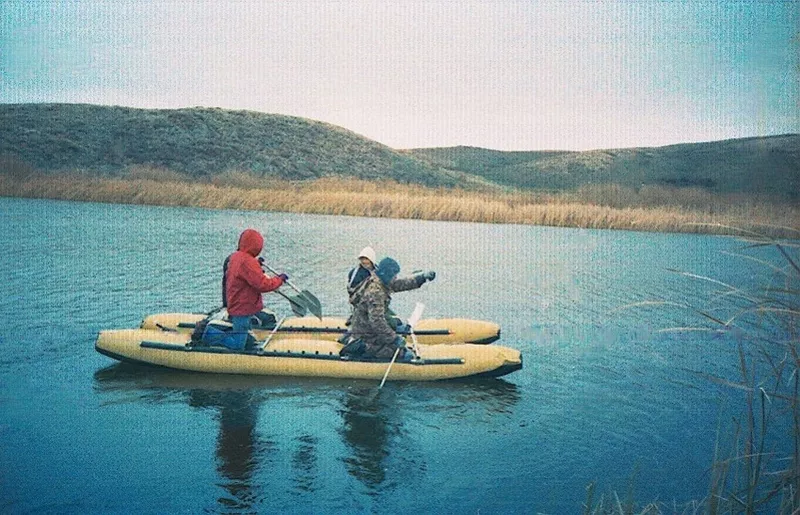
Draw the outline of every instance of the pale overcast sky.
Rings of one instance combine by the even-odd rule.
[[[202,106],[242,109],[304,117],[335,124],[395,148],[467,145],[506,150],[622,148],[800,132],[800,2],[562,1],[296,1],[246,2],[72,1],[0,0],[0,103],[69,102],[163,108]]]

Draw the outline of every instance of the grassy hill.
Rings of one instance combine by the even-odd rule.
[[[201,108],[162,110],[74,104],[0,104],[0,172],[15,168],[31,169],[47,173],[78,170],[114,177],[137,164],[172,170],[203,181],[230,171],[242,171],[257,177],[297,180],[331,177],[394,181],[432,186],[474,186],[499,185],[513,188],[551,190],[573,190],[585,185],[612,184],[637,189],[643,185],[699,188],[710,192],[778,195],[795,199],[800,198],[800,135],[773,136],[650,148],[613,149],[581,152],[561,151],[510,152],[468,147],[395,150],[337,126],[301,118],[256,112]]]
[[[661,147],[601,150],[579,152],[557,151],[522,152],[506,152],[468,147],[417,149],[410,152],[431,164],[474,174],[500,184],[523,188],[556,190],[573,189],[583,185],[611,183],[632,188],[648,185],[701,188],[716,193],[775,194],[797,198],[800,193],[800,134],[749,138],[704,143],[682,144]]]
[[[131,166],[145,165],[168,169],[198,178],[205,178],[231,170],[242,171],[261,177],[301,180],[330,176],[341,176],[365,179],[387,179],[431,185],[455,186],[466,180],[461,173],[445,170],[336,126],[296,117],[210,108],[163,110],[72,104],[21,104],[0,106],[0,155],[43,172],[57,172],[77,169],[111,176]]]

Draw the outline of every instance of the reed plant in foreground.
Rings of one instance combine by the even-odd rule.
[[[765,267],[772,275],[771,281],[755,292],[715,281],[721,289],[719,295],[735,300],[736,311],[728,318],[720,318],[700,309],[695,312],[711,322],[710,330],[738,332],[737,350],[740,381],[729,385],[745,392],[745,403],[742,416],[734,421],[732,447],[724,457],[718,448],[713,466],[708,500],[710,513],[760,513],[766,511],[790,515],[800,511],[800,376],[800,334],[798,324],[800,320],[800,262],[797,250],[800,246],[794,241],[779,241],[748,232],[745,237],[749,249],[774,249],[780,260],[777,265],[770,260],[740,253],[740,258],[754,261]],[[776,434],[776,438],[793,443],[791,452],[786,457],[767,447],[770,435],[785,429],[786,435]],[[789,417],[789,427],[772,427]],[[712,278],[697,277],[712,282]]]
[[[566,227],[671,232],[688,232],[730,234],[732,226],[761,230],[778,237],[790,235],[792,230],[800,228],[800,209],[794,205],[769,199],[754,200],[739,196],[710,196],[696,192],[685,192],[672,188],[643,188],[638,192],[610,185],[587,187],[575,192],[526,192],[484,188],[477,190],[435,188],[384,181],[375,182],[354,179],[324,178],[311,181],[293,181],[257,178],[245,173],[232,171],[201,182],[170,171],[137,166],[119,177],[101,177],[77,171],[54,175],[30,173],[20,176],[0,173],[0,195],[7,196],[170,206],[191,206],[216,209],[232,209],[450,221],[539,225]]]
[[[781,241],[748,231],[741,231],[748,251],[771,249],[777,256],[778,260],[754,256],[752,252],[737,254],[739,258],[759,263],[770,276],[758,290],[750,290],[689,272],[674,270],[678,274],[713,285],[717,290],[709,302],[713,309],[677,303],[703,322],[676,328],[666,328],[661,331],[701,331],[733,334],[736,345],[731,351],[738,364],[738,381],[701,373],[707,380],[744,393],[740,414],[733,418],[730,426],[721,425],[710,470],[708,495],[702,499],[683,504],[651,503],[639,510],[632,501],[621,503],[614,493],[596,500],[594,484],[588,486],[584,513],[681,513],[738,514],[773,513],[787,515],[800,513],[800,263],[797,239]],[[677,305],[670,301],[650,301],[623,307],[659,304]],[[774,445],[776,441],[788,442],[788,454]]]

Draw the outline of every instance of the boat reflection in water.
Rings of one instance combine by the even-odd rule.
[[[124,392],[126,401],[141,404],[178,402],[197,409],[214,411],[219,424],[216,440],[215,458],[217,473],[222,481],[216,484],[226,490],[229,495],[216,499],[221,511],[247,512],[255,510],[264,498],[265,485],[256,479],[259,468],[269,464],[271,454],[275,449],[275,442],[258,433],[258,414],[264,399],[259,393],[263,387],[269,388],[273,382],[245,376],[201,374],[120,363],[98,370],[94,375],[95,389],[102,393]],[[194,445],[184,437],[181,442],[190,447]],[[183,454],[180,449],[176,449],[177,459]],[[146,426],[147,421],[143,419],[142,424]]]
[[[343,424],[339,430],[351,452],[344,460],[349,473],[364,484],[372,492],[386,480],[385,460],[389,455],[389,445],[392,440],[401,441],[402,423],[395,417],[390,417],[391,413],[387,406],[389,399],[388,395],[376,395],[374,386],[371,390],[366,388],[355,388],[345,392],[341,412]]]
[[[253,509],[259,501],[258,486],[253,480],[254,473],[260,461],[264,459],[264,450],[269,448],[271,442],[264,442],[258,439],[256,433],[258,404],[253,401],[253,395],[247,390],[216,391],[201,389],[192,389],[187,392],[189,405],[196,408],[218,408],[219,428],[216,451],[217,470],[224,482],[220,485],[227,490],[230,496],[218,498],[218,503],[228,509],[239,511],[248,511]]]
[[[389,383],[381,391],[371,381],[205,374],[118,363],[97,371],[94,376],[95,388],[100,394],[116,395],[115,401],[142,404],[171,402],[213,412],[220,425],[216,440],[215,461],[220,482],[214,483],[227,491],[227,495],[217,499],[219,511],[257,511],[264,508],[291,509],[300,499],[304,506],[321,501],[316,498],[332,485],[341,485],[343,477],[350,476],[364,486],[363,494],[373,497],[419,481],[427,469],[426,454],[421,448],[421,440],[436,440],[435,431],[443,416],[475,420],[510,411],[520,398],[516,386],[501,379],[478,379],[423,383]],[[363,508],[357,492],[339,491],[342,508]],[[342,449],[334,442],[338,435],[345,447],[343,456],[334,456]],[[181,459],[183,452],[177,447],[175,459]]]
[[[420,440],[437,441],[436,426],[441,423],[442,416],[468,417],[472,420],[509,410],[518,402],[519,396],[516,385],[500,379],[473,379],[439,382],[394,384],[378,391],[377,385],[361,382],[343,391],[341,414],[342,424],[339,431],[350,452],[343,460],[348,473],[364,485],[369,495],[391,491],[403,485],[416,485],[428,468],[426,453],[420,444]]]

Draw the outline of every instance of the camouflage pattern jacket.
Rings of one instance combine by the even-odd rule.
[[[387,288],[376,275],[372,272],[369,277],[354,290],[350,297],[350,301],[353,306],[353,312],[350,330],[354,338],[360,338],[367,347],[362,357],[391,358],[397,347],[394,343],[397,335],[387,316],[390,312],[391,293],[419,288],[422,283],[415,277],[394,278]]]

